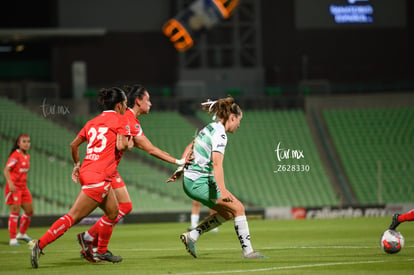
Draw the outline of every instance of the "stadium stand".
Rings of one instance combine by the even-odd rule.
[[[244,201],[254,206],[304,206],[337,205],[338,199],[331,185],[314,143],[303,111],[299,110],[283,111],[250,111],[244,111],[240,127],[234,136],[230,134],[228,135],[229,141],[224,162],[225,169],[226,183],[233,192]],[[278,160],[276,153],[278,143],[285,153],[289,151],[289,159]],[[196,115],[206,123],[211,122],[211,116],[199,111]],[[304,158],[292,158],[292,150],[303,151]],[[282,171],[285,169],[296,171]],[[276,173],[278,169],[283,170]]]
[[[226,184],[247,206],[339,206],[339,196],[332,186],[311,134],[304,111],[300,110],[270,111],[259,111],[245,110],[241,126],[235,135],[228,134],[229,141],[224,164],[225,168]],[[412,188],[409,181],[413,175],[412,170],[413,140],[414,132],[412,122],[414,115],[413,108],[403,108],[383,109],[333,110],[324,110],[324,117],[346,173],[361,204],[379,203],[378,188],[378,159],[382,168],[380,179],[383,185],[380,199],[384,202],[407,201],[412,197]],[[33,190],[36,205],[47,213],[54,213],[65,210],[69,207],[79,190],[79,185],[73,184],[70,179],[72,164],[68,145],[76,133],[89,118],[78,118],[79,127],[74,131],[66,129],[41,116],[33,114],[22,106],[6,99],[0,99],[1,126],[0,131],[2,150],[1,160],[4,165],[13,140],[23,130],[32,136],[32,166],[29,175],[29,182],[33,182]],[[145,152],[134,148],[133,153],[127,153],[119,165],[119,172],[127,184],[136,212],[190,209],[191,202],[183,192],[180,182],[165,184],[166,179],[175,170],[175,165],[169,165],[150,156]],[[176,157],[180,156],[185,146],[191,141],[196,129],[185,117],[176,112],[151,112],[151,115],[140,117],[141,124],[146,134],[153,144]],[[202,111],[195,113],[201,125],[211,122],[211,116]],[[7,209],[2,206],[0,214],[7,214]],[[4,176],[0,183],[4,185]]]
[[[2,167],[4,167],[11,147],[16,137],[23,132],[28,133],[31,137],[31,167],[28,176],[28,183],[34,199],[34,206],[40,206],[35,211],[40,214],[66,213],[79,191],[80,186],[72,182],[70,175],[73,167],[69,149],[69,145],[76,134],[56,124],[41,116],[37,115],[8,99],[0,98],[0,130],[1,154],[0,158]],[[135,190],[131,196],[133,202],[139,205],[138,211],[155,211],[160,209],[181,210],[190,208],[191,202],[182,191],[180,184],[166,185],[165,181],[170,173],[162,172],[144,163],[134,160],[122,159],[119,170],[130,189]],[[8,215],[9,209],[4,203],[1,208],[0,215]],[[3,175],[0,180],[1,187],[6,183]],[[79,153],[83,157],[85,148]]]
[[[414,156],[414,107],[408,107],[394,108],[365,108],[334,110],[325,110],[323,114],[328,129],[347,176],[360,204],[369,204],[401,202],[412,202],[414,195],[414,189],[412,183],[414,176]]]
[[[4,137],[13,140],[22,133],[28,133],[31,137],[32,146],[41,151],[59,158],[67,160],[71,160],[69,145],[74,136],[72,132],[65,128],[55,124],[47,118],[33,113],[26,109],[22,106],[13,102],[5,98],[0,98],[0,112],[1,116],[0,123],[0,134]]]
[[[227,184],[246,204],[257,206],[282,206],[286,205],[299,206],[336,205],[338,200],[330,184],[319,157],[307,125],[303,111],[246,111],[240,128],[234,138],[230,135],[229,149],[225,159]],[[140,121],[145,133],[153,144],[177,157],[181,155],[183,149],[191,140],[196,128],[186,121],[184,117],[175,112],[152,112],[147,116],[141,116]],[[162,175],[158,179],[154,179],[160,172],[145,163],[135,164],[122,160],[120,164],[119,170],[124,180],[135,183],[142,188],[153,192],[171,196],[180,200],[186,200],[179,183],[167,188],[162,184],[165,180]],[[274,173],[277,163],[275,151],[279,140],[285,148],[298,149],[305,151],[305,159],[297,160],[284,160],[282,164],[303,166],[309,165],[310,172],[294,172]],[[174,165],[169,165],[157,160],[140,150],[133,150],[146,160],[157,163],[164,167],[168,167],[170,171],[174,171]],[[203,112],[197,112],[196,116],[205,124],[211,122],[211,116]],[[140,176],[139,178],[133,174],[143,168],[144,172],[137,172]],[[153,168],[154,173],[147,173]],[[313,196],[306,196],[309,192]],[[246,159],[246,154],[251,157]],[[256,184],[260,183],[259,189]]]
[[[287,205],[296,206],[337,205],[338,200],[329,182],[307,126],[303,111],[246,111],[240,128],[234,137],[228,135],[230,140],[224,164],[227,167],[225,171],[227,184],[232,191],[248,205],[259,206],[283,206]],[[182,116],[175,112],[153,112],[149,116],[144,116],[140,119],[144,132],[155,145],[175,156],[180,156],[184,148],[190,141],[196,129]],[[294,159],[284,160],[283,164],[299,167],[309,165],[310,171],[273,173],[277,164],[275,150],[279,140],[285,148],[304,150],[305,159]],[[144,176],[134,180],[145,189],[161,193],[167,190],[170,196],[179,199],[185,199],[179,183],[173,188],[162,185],[166,178],[155,179],[153,173],[137,173]],[[129,168],[123,168],[130,163],[121,161],[119,170],[122,176],[129,181],[135,176],[130,172],[140,168],[133,165]],[[196,115],[205,124],[211,121],[211,115],[199,111]],[[138,150],[138,154],[155,160],[144,152]],[[145,172],[152,168],[143,164]],[[175,170],[175,166],[169,166],[171,171]]]

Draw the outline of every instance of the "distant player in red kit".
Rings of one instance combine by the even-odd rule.
[[[402,223],[408,221],[414,221],[414,209],[411,210],[403,214],[394,214],[393,216],[391,226],[390,224],[389,229],[394,230],[396,230],[397,226]]]
[[[133,138],[134,146],[145,151],[151,155],[167,162],[179,165],[183,165],[187,163],[191,164],[190,158],[176,159],[152,144],[148,138],[144,134],[139,122],[138,117],[144,114],[148,114],[152,105],[151,105],[149,93],[146,88],[140,85],[134,85],[123,88],[127,92],[128,104],[128,108],[124,115],[128,120],[131,126],[131,135]],[[102,218],[97,222],[88,230],[77,235],[78,241],[82,248],[80,255],[90,262],[94,262],[94,248],[98,246],[98,250],[102,245],[98,230],[97,230],[100,223],[102,223]],[[124,182],[117,171],[116,175],[113,179],[111,185],[117,198],[119,205],[119,213],[115,223],[116,223],[129,213],[132,211],[132,202]]]
[[[40,255],[45,247],[61,236],[71,227],[89,214],[99,206],[105,213],[104,221],[99,228],[99,234],[105,243],[109,242],[112,232],[112,228],[118,215],[119,208],[117,200],[111,186],[111,182],[116,173],[117,162],[120,155],[117,151],[124,151],[128,149],[130,133],[130,127],[124,114],[127,107],[126,103],[127,101],[126,96],[123,90],[119,88],[111,88],[109,89],[101,89],[98,94],[98,99],[105,111],[95,118],[87,122],[76,138],[71,143],[71,153],[75,164],[75,168],[72,174],[72,178],[79,179],[81,186],[81,190],[72,207],[67,214],[57,220],[43,236],[38,240],[31,241],[32,250],[31,253],[31,264],[33,268],[37,268]],[[102,251],[95,255],[100,261],[118,262],[122,261],[122,257],[113,255],[108,250]],[[87,141],[86,155],[81,166],[79,155],[79,145]]]
[[[18,246],[19,244],[18,239],[28,242],[32,239],[26,234],[26,232],[30,224],[33,213],[33,206],[31,194],[27,186],[27,176],[30,166],[30,156],[28,153],[31,144],[29,135],[25,134],[20,134],[11,150],[7,163],[4,169],[4,175],[6,179],[5,198],[6,205],[9,205],[10,211],[8,226],[10,238],[9,245],[12,246]],[[17,234],[18,221],[21,208],[25,211],[20,220],[19,233]]]

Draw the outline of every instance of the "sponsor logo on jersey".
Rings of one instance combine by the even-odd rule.
[[[17,159],[12,158],[9,163],[8,167],[14,166],[18,161]]]
[[[136,128],[138,134],[137,135],[137,136],[141,136],[143,131],[139,124],[135,124],[135,128]]]
[[[86,159],[94,161],[98,160],[100,157],[100,155],[96,154],[88,154],[85,156],[85,160]]]

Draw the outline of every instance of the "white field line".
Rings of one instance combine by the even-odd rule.
[[[272,250],[276,250],[299,249],[372,249],[379,248],[379,244],[378,246],[297,246],[275,247],[263,247],[259,249],[259,251]],[[146,248],[117,248],[116,251],[143,251],[141,252],[150,251],[177,251],[184,250],[184,247],[179,246],[172,248],[154,248],[150,249]],[[218,251],[216,250],[225,251],[238,251],[241,249],[237,248],[204,248],[200,251]],[[0,250],[0,254],[14,254],[27,253],[27,251],[20,251]],[[70,253],[79,252],[81,249],[66,249],[63,251],[58,252],[60,253]],[[403,248],[413,248],[414,245],[407,245]],[[44,251],[53,251],[53,248],[51,248]]]
[[[273,267],[254,269],[236,270],[216,271],[204,272],[206,271],[200,272],[180,273],[176,273],[176,275],[188,275],[209,274],[225,274],[244,273],[265,272],[283,270],[289,270],[306,268],[325,267],[331,266],[350,265],[356,265],[371,264],[384,263],[388,261],[382,260],[377,261],[367,261],[345,262],[322,263],[288,266]],[[414,261],[414,259],[408,259],[404,261]]]

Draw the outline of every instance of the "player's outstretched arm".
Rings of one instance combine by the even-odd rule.
[[[134,138],[134,146],[140,149],[145,151],[152,156],[167,162],[178,165],[182,165],[186,164],[187,159],[176,159],[170,155],[166,152],[153,145],[149,139],[145,136],[137,136],[135,137]]]
[[[186,160],[185,161],[185,164],[192,164],[192,160],[194,159],[193,154],[193,149],[194,141],[192,141],[185,149],[182,155],[182,159]],[[179,166],[170,178],[168,178],[166,182],[173,182],[180,178],[184,170],[184,165],[180,165],[182,166]]]

